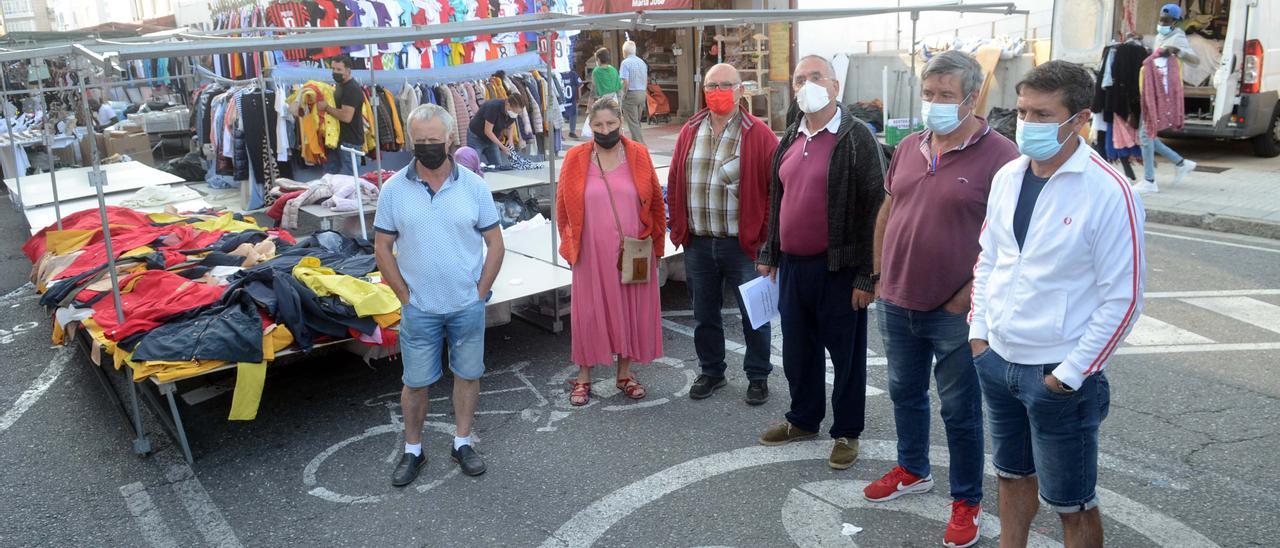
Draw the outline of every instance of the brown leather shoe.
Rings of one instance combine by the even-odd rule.
[[[859,448],[860,444],[858,439],[836,438],[830,455],[828,463],[831,468],[841,470],[847,469],[853,466],[857,461],[859,454]]]
[[[784,445],[791,442],[805,440],[815,437],[818,433],[805,431],[794,427],[788,422],[784,421],[767,429],[759,438],[759,443],[768,446],[777,446]]]

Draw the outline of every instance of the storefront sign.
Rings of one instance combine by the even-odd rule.
[[[583,14],[623,13],[640,10],[687,9],[692,9],[692,0],[583,0]]]

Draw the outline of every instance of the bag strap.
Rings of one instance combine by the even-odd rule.
[[[609,197],[611,208],[620,237],[620,241],[624,241],[625,237],[616,205],[608,180],[597,152],[593,151],[592,154],[600,171],[603,182]]]

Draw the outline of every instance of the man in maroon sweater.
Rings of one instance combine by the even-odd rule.
[[[689,392],[692,399],[704,399],[726,384],[725,342],[721,311],[725,283],[733,289],[743,314],[743,334],[747,347],[744,364],[748,385],[745,401],[754,406],[768,401],[767,379],[772,370],[770,359],[771,334],[769,324],[751,330],[742,301],[736,287],[756,277],[755,259],[766,237],[771,164],[778,140],[770,128],[741,105],[741,78],[733,65],[718,64],[709,69],[703,81],[707,107],[688,120],[677,138],[668,180],[668,197],[672,243],[685,247],[685,263],[695,322],[695,345],[702,371]]]

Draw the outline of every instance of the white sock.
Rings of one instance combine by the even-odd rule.
[[[465,445],[469,445],[472,444],[472,440],[471,436],[461,437],[455,436],[453,442],[455,450],[460,448]]]
[[[422,443],[412,444],[405,443],[405,453],[409,453],[418,456],[422,455]]]

